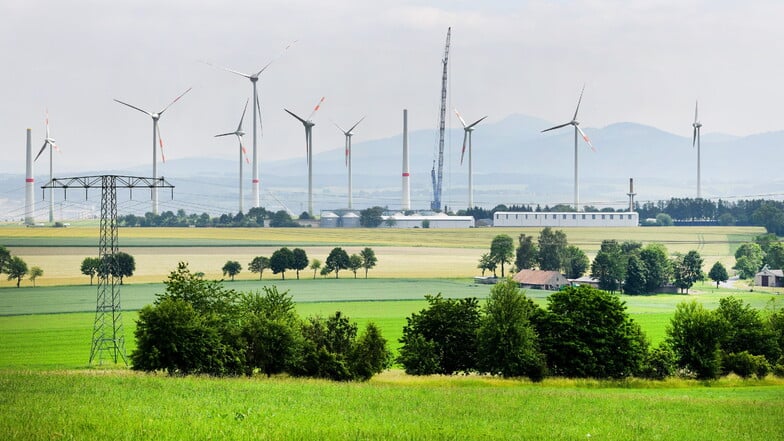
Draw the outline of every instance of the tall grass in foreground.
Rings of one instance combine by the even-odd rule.
[[[351,439],[419,440],[426,439],[600,439],[604,440],[657,439],[701,440],[712,439],[771,440],[784,438],[784,386],[741,381],[724,388],[720,382],[709,387],[625,389],[612,383],[583,387],[567,380],[553,385],[470,377],[427,377],[408,381],[393,373],[382,375],[368,383],[335,383],[315,380],[269,379],[248,379],[178,378],[113,371],[52,372],[40,373],[0,370],[0,437],[5,440],[28,439],[111,439],[127,440],[208,439],[340,440]]]

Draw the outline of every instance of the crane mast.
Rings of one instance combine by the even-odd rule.
[[[436,176],[435,161],[431,173],[431,178],[433,182],[433,188],[434,198],[431,204],[431,210],[437,211],[441,211],[442,207],[441,203],[442,191],[444,151],[445,120],[446,112],[448,57],[450,43],[451,27],[449,27],[447,32],[444,56],[442,60],[443,67],[441,97],[439,136],[438,165],[437,174]]]

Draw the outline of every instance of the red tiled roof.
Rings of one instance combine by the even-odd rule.
[[[529,285],[552,285],[557,283],[560,273],[556,271],[548,271],[524,269],[513,276],[513,279],[519,283]]]

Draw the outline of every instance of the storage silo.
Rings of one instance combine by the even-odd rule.
[[[326,211],[321,213],[319,224],[320,228],[334,228],[338,227],[338,223],[339,217],[338,215],[330,211]]]

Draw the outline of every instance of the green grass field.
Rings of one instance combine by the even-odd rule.
[[[135,373],[120,365],[88,366],[96,291],[77,270],[82,257],[94,254],[98,228],[33,229],[1,227],[0,243],[46,272],[39,287],[10,288],[10,282],[0,283],[0,439],[409,439],[606,439],[763,440],[784,439],[784,380],[769,377],[763,380],[723,379],[705,384],[686,380],[605,382],[551,378],[541,383],[476,376],[410,378],[398,370],[388,371],[366,383],[341,383],[283,378],[221,379],[198,377],[179,378]],[[301,280],[281,280],[266,273],[262,283],[249,273],[226,285],[239,291],[254,291],[269,283],[291,292],[301,316],[342,312],[360,325],[374,321],[395,350],[407,316],[427,305],[422,296],[441,292],[445,297],[486,297],[491,287],[472,284],[477,259],[496,234],[539,234],[535,229],[420,230],[221,229],[136,229],[120,229],[120,243],[137,257],[137,273],[122,289],[127,353],[134,349],[133,332],[138,310],[164,289],[161,282],[180,260],[190,261],[193,271],[204,271],[209,278],[220,278],[219,268],[230,257],[245,265],[251,256],[264,255],[281,246],[305,246],[310,257],[323,258],[332,246],[345,246],[351,253],[365,246],[375,247],[380,266],[370,272],[370,279],[353,279],[348,271],[338,279],[314,279],[308,271]],[[568,240],[592,254],[603,238],[665,243],[671,252],[698,249],[709,265],[717,259],[731,267],[734,248],[763,231],[752,228],[639,228],[631,229],[566,229]],[[713,309],[720,298],[732,294],[762,310],[773,300],[781,308],[782,292],[716,289],[709,283],[696,285],[689,295],[623,296],[629,311],[654,345],[662,340],[676,303],[693,298]],[[544,306],[548,291],[527,291],[527,295]]]

